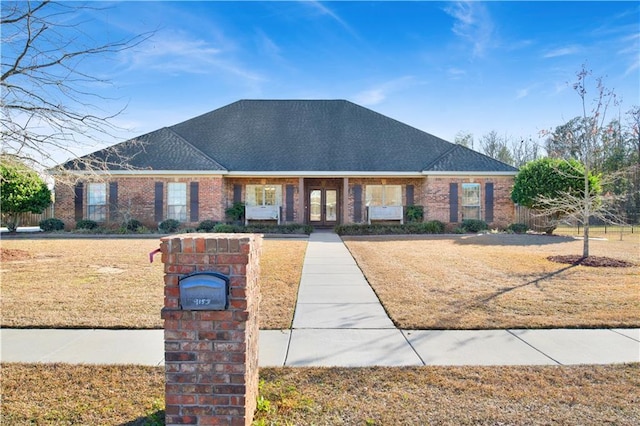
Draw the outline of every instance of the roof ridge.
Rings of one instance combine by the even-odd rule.
[[[170,127],[164,127],[159,130],[167,130],[171,135],[175,137],[180,141],[188,145],[192,149],[209,161],[215,164],[214,165],[222,170],[228,171],[228,169],[222,165],[217,161],[205,153],[175,131]]]
[[[467,147],[463,145],[459,145],[460,147],[465,149],[471,151],[477,155],[483,156],[484,157],[492,161],[495,161],[510,167],[514,168],[514,166],[497,159],[486,154]]]
[[[461,147],[461,145],[453,143],[451,143],[452,146],[444,152],[438,157],[424,167],[422,171],[426,171],[429,170],[443,159],[448,156],[459,147]]]

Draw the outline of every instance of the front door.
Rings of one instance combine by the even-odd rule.
[[[331,227],[338,224],[340,209],[339,190],[336,188],[332,188],[321,186],[310,186],[307,191],[307,207],[308,215],[307,219],[309,224],[315,227]]]

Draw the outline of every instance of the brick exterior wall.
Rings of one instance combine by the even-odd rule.
[[[66,184],[61,184],[56,182],[55,186],[54,203],[54,216],[63,221],[67,230],[74,229],[76,221],[75,219],[74,200],[75,199],[73,187]]]
[[[117,183],[117,200],[110,199],[109,189],[107,187],[107,204],[115,206],[116,210],[115,220],[110,220],[112,215],[108,214],[106,225],[119,226],[128,219],[137,219],[150,229],[156,229],[159,223],[155,219],[155,182],[162,182],[164,192],[163,220],[167,218],[167,184],[171,182],[183,182],[187,184],[187,220],[184,224],[185,227],[195,227],[203,220],[225,221],[224,211],[227,206],[224,199],[220,197],[223,192],[223,177],[166,177],[151,176],[147,177],[137,176],[111,176],[105,183]],[[75,195],[74,188],[67,185],[56,185],[55,192],[55,216],[63,221],[66,229],[75,229]],[[197,221],[189,221],[190,215],[191,194],[189,186],[191,182],[198,182],[198,194],[199,208]],[[85,181],[82,204],[83,208],[83,218],[87,218],[87,186]]]
[[[494,219],[490,224],[494,227],[506,227],[515,220],[515,204],[509,199],[514,180],[513,176],[471,176],[465,177],[441,176],[429,176],[423,181],[421,198],[425,207],[425,220],[438,220],[446,223],[450,222],[450,211],[449,188],[451,183],[479,183],[481,198],[480,202],[481,212],[481,218],[485,221],[485,183],[494,183],[494,201],[493,205]],[[458,190],[458,206],[462,205],[462,191]],[[457,223],[462,221],[461,209],[459,209]]]
[[[258,356],[259,256],[262,239],[261,235],[235,234],[208,234],[198,237],[193,234],[184,234],[161,238],[161,250],[165,273],[165,306],[163,310],[165,345],[165,372],[166,424],[223,425],[251,425],[258,394]],[[230,276],[230,309],[217,311],[196,311],[180,310],[179,284],[181,277],[197,271],[214,271]]]
[[[183,227],[195,227],[203,220],[225,221],[225,209],[233,204],[236,185],[241,187],[241,201],[246,200],[246,185],[278,185],[282,187],[281,223],[293,222],[302,224],[306,219],[305,211],[300,211],[301,198],[306,196],[300,187],[300,178],[243,178],[203,177],[115,177],[109,181],[118,183],[118,198],[117,203],[120,213],[117,226],[121,224],[124,216],[139,220],[152,230],[158,225],[154,217],[155,182],[163,182],[165,191],[163,217],[166,218],[166,184],[170,182],[187,182],[187,209],[190,209],[190,196],[189,183],[198,182],[199,187],[198,192],[199,204],[198,221],[184,223]],[[448,224],[450,219],[449,190],[449,183],[479,183],[481,187],[481,217],[485,219],[485,183],[494,183],[494,217],[491,225],[495,227],[505,227],[515,220],[515,207],[510,198],[510,193],[513,183],[513,176],[429,176],[413,178],[348,178],[348,205],[340,210],[342,223],[365,222],[366,202],[365,197],[367,185],[402,185],[403,205],[407,205],[406,194],[406,185],[414,185],[414,204],[424,206],[426,220],[438,220]],[[67,229],[75,228],[74,205],[74,189],[66,186],[56,186],[55,216],[64,221]],[[355,185],[361,186],[361,218],[354,218],[354,189]],[[286,188],[290,184],[293,188],[293,200],[289,202]],[[293,206],[293,220],[286,221],[289,212],[287,206]],[[86,185],[85,187],[83,205],[86,218]],[[311,182],[322,181],[305,179],[305,187]],[[458,191],[459,205],[461,205],[462,191]],[[459,213],[458,222],[463,219]],[[186,215],[190,218],[190,210]],[[336,181],[343,179],[328,179]]]

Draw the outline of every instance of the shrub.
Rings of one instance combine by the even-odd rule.
[[[513,223],[509,225],[507,229],[512,232],[518,234],[523,234],[527,232],[529,228],[528,228],[527,224],[521,223]]]
[[[197,231],[204,232],[213,232],[215,227],[218,223],[218,222],[211,220],[205,220],[201,222],[200,223],[197,228]]]
[[[134,232],[138,232],[140,228],[143,228],[143,224],[139,220],[133,219],[129,219],[124,225],[127,231]]]
[[[420,205],[413,205],[411,206],[407,206],[406,209],[406,216],[407,222],[411,223],[412,222],[422,222],[424,217],[424,207]]]
[[[50,218],[39,221],[39,227],[45,232],[59,231],[64,230],[64,223],[62,220],[55,218]]]
[[[97,222],[93,220],[87,219],[83,219],[76,222],[76,229],[92,230],[96,230],[99,226]]]
[[[228,224],[220,223],[214,226],[214,232],[219,233],[232,233],[239,232],[236,230],[238,227]]]
[[[179,229],[180,225],[180,221],[173,219],[169,219],[162,221],[159,225],[159,230],[165,233],[171,233],[175,232]]]
[[[226,209],[225,212],[227,218],[232,221],[241,221],[244,219],[245,209],[245,204],[242,202],[234,202],[232,206]]]
[[[428,234],[443,233],[445,228],[444,223],[434,220],[429,222],[419,223],[415,222],[402,225],[398,224],[349,224],[337,225],[333,230],[340,235],[376,235],[405,234]]]
[[[484,221],[476,219],[467,219],[462,221],[462,228],[467,232],[476,233],[484,230],[488,230],[488,224]]]
[[[436,220],[432,220],[422,224],[423,230],[424,228],[424,233],[435,234],[441,234],[445,232],[445,225],[443,222]]]
[[[274,234],[309,234],[313,232],[313,227],[309,225],[297,224],[276,225],[268,224],[251,224],[247,226],[220,223],[214,226],[213,232],[220,233],[251,233]]]
[[[309,225],[297,224],[292,224],[279,225],[263,224],[259,224],[249,225],[245,227],[239,227],[243,229],[235,231],[238,232],[263,233],[280,234],[309,234],[313,232],[313,227]]]

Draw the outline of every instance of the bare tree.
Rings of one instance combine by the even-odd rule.
[[[514,159],[507,141],[507,137],[500,137],[496,131],[492,130],[487,134],[483,135],[480,142],[483,153],[488,156],[508,164],[513,165]]]
[[[617,104],[616,95],[610,90],[605,88],[601,77],[595,80],[595,98],[589,107],[587,97],[590,72],[584,65],[577,75],[577,81],[573,84],[573,88],[581,98],[582,115],[557,128],[552,136],[553,143],[547,145],[548,152],[558,157],[567,156],[577,158],[582,165],[582,169],[578,175],[583,182],[581,191],[577,194],[569,192],[564,192],[553,198],[545,197],[540,197],[538,203],[542,212],[549,214],[564,212],[563,217],[572,219],[583,225],[583,258],[589,257],[589,240],[590,220],[593,216],[609,223],[622,223],[615,207],[619,198],[609,194],[602,195],[600,190],[590,185],[590,178],[595,170],[596,159],[600,157],[606,141],[603,137],[606,117],[609,107]],[[617,179],[616,173],[612,173],[606,176],[606,180]],[[607,184],[602,182],[603,187]]]
[[[112,120],[123,111],[107,112],[100,105],[111,101],[96,92],[95,86],[109,84],[108,80],[87,71],[87,64],[94,60],[102,60],[136,46],[150,37],[150,33],[105,43],[96,44],[83,28],[89,23],[78,20],[82,12],[100,10],[91,6],[74,3],[57,3],[47,0],[42,2],[20,1],[3,1],[1,6],[2,56],[0,83],[2,91],[0,126],[3,153],[11,154],[41,169],[51,167],[60,156],[76,157],[79,150],[111,138],[118,129]],[[80,167],[87,171],[105,169],[104,162],[88,160]]]
[[[463,131],[459,131],[455,136],[455,138],[454,143],[472,149],[474,149],[474,141],[473,134],[468,132]]]
[[[511,140],[511,153],[513,160],[512,165],[518,168],[529,162],[537,159],[540,157],[538,144],[536,143],[530,138],[522,138],[519,140]]]

